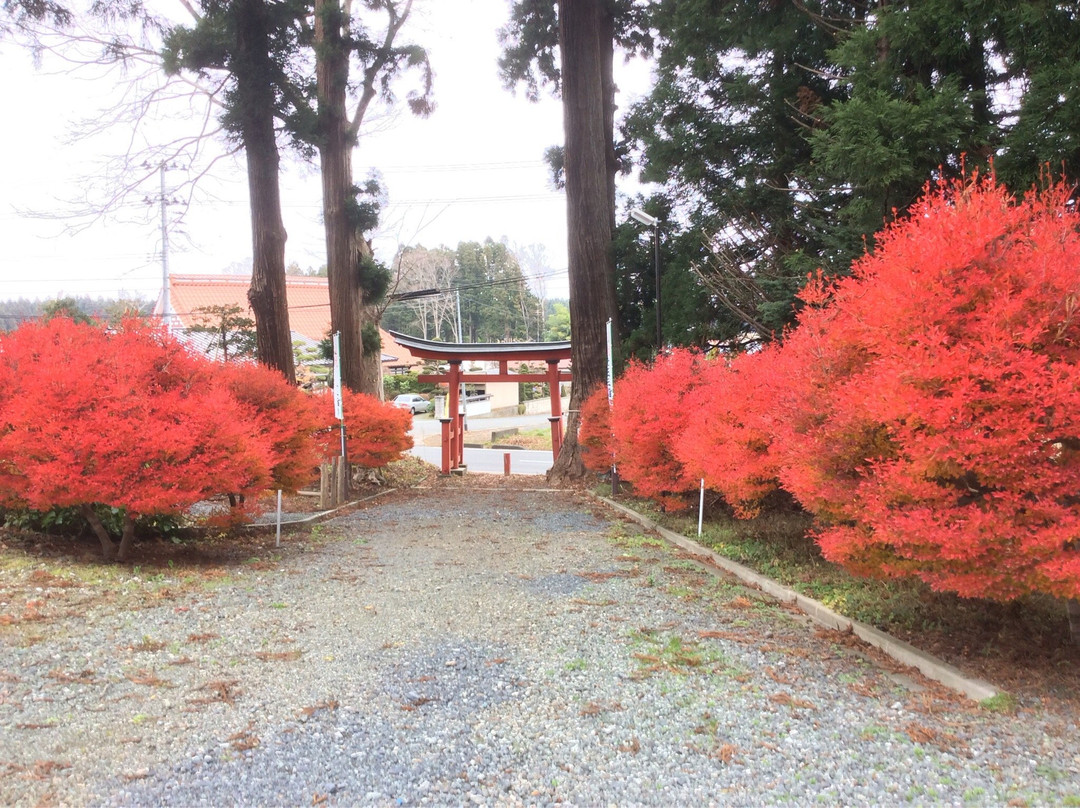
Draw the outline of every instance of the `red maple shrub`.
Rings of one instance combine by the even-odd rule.
[[[201,499],[227,491],[254,493],[266,486],[270,476],[269,447],[249,431],[243,408],[225,386],[213,384],[208,361],[191,355],[164,331],[139,320],[128,320],[114,330],[59,317],[42,324],[27,323],[0,340],[0,503],[42,511],[58,507],[78,507],[96,531],[106,557],[124,558],[132,542],[136,516],[179,513]],[[101,505],[123,509],[123,534],[117,547],[93,508]]]
[[[613,457],[610,409],[607,385],[598,385],[581,405],[578,433],[578,441],[584,466],[590,471],[597,472],[609,471],[614,461]]]
[[[379,468],[401,459],[414,443],[410,434],[412,417],[410,412],[371,396],[342,389],[343,412],[346,431],[346,454],[349,462],[367,468]],[[319,441],[324,457],[340,456],[340,422],[334,416],[333,395],[320,395],[320,411],[322,428]]]
[[[633,361],[616,382],[611,415],[613,437],[619,476],[632,484],[636,494],[654,500],[666,509],[680,510],[690,506],[693,494],[698,490],[698,479],[687,472],[673,451],[675,441],[691,420],[706,416],[694,394],[703,382],[703,371],[707,361],[703,356],[685,349],[676,349],[668,355],[658,357],[651,366]]]
[[[886,576],[915,574],[936,589],[1005,600],[1036,591],[1073,599],[1080,595],[1080,218],[1062,186],[1014,199],[991,179],[955,183],[931,192],[878,238],[875,252],[855,263],[852,276],[828,289],[813,283],[804,298],[810,305],[784,344],[785,368],[801,369],[789,376],[773,445],[780,459],[782,484],[825,523],[817,538],[826,557],[863,573]]]
[[[764,498],[779,488],[777,460],[772,450],[777,384],[784,377],[778,366],[779,352],[774,344],[754,354],[741,354],[729,360],[718,359],[705,364],[701,385],[695,392],[701,417],[690,419],[683,431],[673,437],[673,452],[689,477],[703,479],[707,488],[721,494],[738,518],[752,518],[759,515]]]
[[[224,384],[245,410],[244,419],[255,435],[268,443],[271,480],[273,487],[292,492],[310,483],[322,456],[315,436],[323,426],[318,403],[313,396],[288,383],[280,373],[263,365],[246,362],[226,362],[216,366],[214,371],[217,382]]]

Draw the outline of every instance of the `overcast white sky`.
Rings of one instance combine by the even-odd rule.
[[[497,75],[497,29],[505,22],[510,0],[419,0],[409,27],[411,40],[427,47],[435,70],[436,114],[423,120],[404,113],[364,134],[353,160],[357,180],[371,167],[380,169],[390,200],[374,243],[378,258],[389,261],[399,244],[454,247],[461,241],[505,238],[511,246],[543,244],[551,269],[563,272],[547,280],[549,296],[566,295],[566,229],[564,196],[553,190],[542,158],[545,148],[562,142],[562,107],[552,98],[534,104],[503,89]],[[59,65],[47,59],[36,69],[28,52],[6,42],[0,48],[9,115],[0,135],[4,166],[0,183],[0,298],[50,298],[66,294],[157,297],[162,275],[159,208],[136,204],[125,211],[129,224],[109,218],[76,235],[65,231],[64,223],[26,215],[24,211],[65,211],[63,200],[80,196],[80,179],[96,175],[109,152],[123,152],[126,130],[78,144],[68,142],[72,125],[103,107],[116,82],[88,81],[58,72]],[[251,253],[246,184],[242,159],[220,164],[213,180],[180,225],[170,224],[169,267],[175,273],[221,272],[236,264],[250,264]],[[315,267],[325,264],[318,177],[315,167],[287,160],[282,179],[285,225],[289,233],[285,261]],[[647,66],[621,67],[620,86],[631,89],[617,103],[625,109],[633,93],[647,90]],[[145,197],[158,197],[157,181],[146,184]]]

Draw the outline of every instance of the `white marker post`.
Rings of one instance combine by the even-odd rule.
[[[700,539],[702,534],[703,516],[704,494],[705,489],[703,477],[701,480],[699,502],[699,514],[697,534]]]
[[[277,489],[277,506],[276,529],[276,538],[275,547],[280,547],[282,515],[282,489]]]

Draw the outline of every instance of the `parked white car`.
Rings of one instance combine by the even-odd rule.
[[[409,410],[414,414],[429,412],[433,406],[431,402],[419,395],[415,394],[399,394],[392,402],[395,407]]]

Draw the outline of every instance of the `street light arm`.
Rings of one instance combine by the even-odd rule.
[[[656,347],[657,353],[661,353],[663,349],[661,305],[661,270],[659,218],[650,215],[638,208],[633,208],[630,212],[631,217],[636,221],[653,229],[654,252],[655,292]]]
[[[634,208],[630,212],[631,217],[640,223],[650,227],[656,227],[659,222],[658,218],[652,216],[638,208]]]

